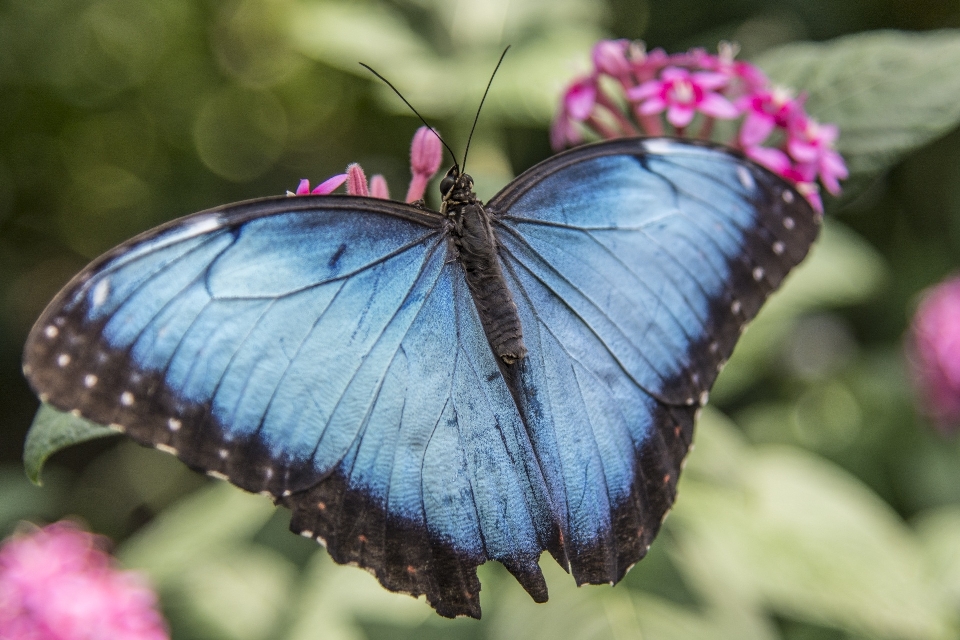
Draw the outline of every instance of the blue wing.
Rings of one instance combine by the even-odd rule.
[[[518,178],[486,206],[494,219],[506,276],[518,307],[529,357],[520,363],[512,381],[519,408],[544,475],[565,543],[561,562],[568,563],[579,583],[615,582],[644,555],[674,499],[676,480],[691,441],[694,417],[747,322],[795,264],[803,258],[817,233],[819,218],[805,200],[783,181],[743,158],[709,146],[669,140],[622,140],[583,147],[551,158]]]
[[[351,197],[297,197],[257,201],[197,214],[137,238],[96,261],[69,284],[39,320],[26,346],[25,370],[35,389],[54,406],[118,428],[141,442],[175,454],[190,465],[255,492],[264,492],[293,509],[292,529],[324,541],[335,560],[368,566],[388,588],[426,596],[442,615],[479,615],[477,565],[490,558],[502,561],[540,601],[547,595],[536,559],[558,532],[547,506],[546,487],[513,400],[487,342],[459,265],[450,259],[440,217],[397,203]]]

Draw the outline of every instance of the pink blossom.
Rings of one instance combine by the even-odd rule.
[[[848,178],[848,171],[842,158],[832,147],[839,134],[836,125],[820,124],[805,116],[799,115],[793,118],[788,129],[789,138],[787,145],[788,152],[797,163],[798,171],[811,181],[818,177],[830,193],[836,195],[840,192],[839,180]]]
[[[367,180],[364,171],[358,163],[353,163],[347,166],[347,191],[348,195],[363,196],[370,196]]]
[[[641,83],[651,79],[665,67],[670,64],[671,57],[662,49],[658,48],[648,52],[642,42],[633,42],[628,50],[628,56],[632,66],[634,74],[638,82]]]
[[[743,147],[744,154],[752,160],[769,169],[773,172],[784,177],[788,177],[788,174],[792,168],[792,164],[787,154],[779,149],[761,146],[757,145]]]
[[[703,69],[725,74],[732,81],[736,80],[742,85],[741,89],[744,94],[762,90],[769,85],[769,81],[763,72],[755,66],[746,62],[736,60],[736,56],[739,51],[739,46],[729,42],[721,42],[718,47],[718,56],[708,54],[702,50],[693,50],[696,56],[695,65]]]
[[[739,115],[737,108],[728,100],[716,92],[727,84],[728,78],[723,74],[711,72],[701,72],[691,73],[686,69],[675,67],[667,67],[660,75],[660,79],[650,80],[626,91],[629,99],[640,103],[637,108],[639,115],[651,115],[667,111],[667,120],[675,127],[682,129],[689,125],[697,111],[714,118],[731,119]]]
[[[762,89],[743,96],[737,100],[736,105],[744,115],[744,119],[739,134],[740,143],[745,146],[760,145],[776,128],[787,129],[794,115],[799,113],[802,108],[800,102],[794,99],[790,91],[779,87],[771,89]]]
[[[838,132],[832,125],[818,125],[804,113],[804,96],[795,97],[788,90],[774,87],[759,68],[736,59],[737,46],[720,42],[716,56],[700,48],[668,56],[661,48],[648,52],[643,42],[619,40],[597,42],[592,51],[593,70],[587,75],[575,78],[564,93],[549,133],[554,150],[581,143],[588,136],[610,139],[641,134],[653,136],[664,135],[664,123],[671,124],[677,137],[689,136],[687,129],[699,112],[704,116],[694,135],[701,139],[722,142],[740,150],[750,159],[791,181],[818,211],[822,211],[820,184],[833,194],[839,193],[839,181],[849,175],[841,156],[832,148]],[[715,127],[717,119],[742,119],[733,139],[718,140],[720,132],[731,131],[730,127]],[[613,77],[618,83],[602,82],[604,77]]]
[[[929,416],[938,428],[945,432],[953,433],[960,429],[960,276],[956,276],[930,289],[924,294],[913,320],[908,343],[912,374],[922,405],[922,412]]]
[[[389,189],[386,180],[382,174],[375,174],[370,181],[370,195],[375,198],[385,199],[389,199]]]
[[[592,51],[592,57],[595,68],[599,72],[621,80],[626,80],[631,75],[632,65],[628,56],[631,44],[629,40],[622,39],[620,40],[602,40],[595,45]]]
[[[559,150],[566,146],[577,144],[582,141],[582,136],[576,124],[588,120],[593,112],[597,99],[597,85],[595,76],[590,76],[577,79],[569,85],[563,96],[558,114],[551,126],[550,136],[552,148]]]
[[[305,195],[309,194],[316,195],[325,195],[331,193],[345,182],[347,178],[347,174],[340,174],[330,177],[311,191],[310,186],[310,182],[306,179],[302,179],[299,184],[295,194],[287,193],[290,195]]]
[[[574,120],[573,120],[562,106],[551,124],[550,133],[550,140],[551,148],[555,151],[559,151],[568,146],[572,146],[578,144],[584,140]]]
[[[583,121],[587,119],[592,112],[596,101],[597,93],[596,78],[592,77],[581,78],[570,85],[563,98],[563,107],[568,116],[575,121]]]
[[[410,160],[412,177],[405,200],[409,203],[422,199],[427,185],[439,169],[442,159],[442,147],[440,139],[437,133],[424,125],[417,130],[411,143]]]
[[[0,549],[0,638],[12,640],[163,640],[169,638],[163,619],[157,609],[156,597],[138,573],[115,570],[108,555],[102,551],[103,539],[83,531],[71,523],[60,522],[26,534],[18,534],[7,540]]]

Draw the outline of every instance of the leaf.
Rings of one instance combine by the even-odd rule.
[[[118,434],[117,431],[73,415],[69,413],[61,412],[44,403],[40,407],[28,432],[24,446],[23,460],[26,473],[29,479],[38,486],[42,484],[40,476],[43,465],[50,456],[64,448],[90,440]]]
[[[218,482],[189,496],[172,507],[165,510],[152,522],[124,543],[116,554],[126,566],[147,571],[156,585],[164,588],[169,583],[176,583],[187,569],[208,557],[215,551],[230,545],[250,540],[260,530],[275,511],[274,505],[265,497],[247,493],[224,482]]]
[[[258,640],[275,637],[275,632],[294,599],[293,586],[297,572],[296,567],[282,555],[261,545],[245,544],[218,548],[188,566],[178,575],[176,588],[183,608],[188,611],[193,623],[203,627],[215,637],[227,640]]]
[[[960,30],[945,30],[925,33],[881,31],[852,35],[824,43],[802,43],[786,45],[763,55],[755,61],[774,82],[808,93],[807,111],[820,121],[838,124],[841,132],[837,147],[847,162],[852,178],[870,178],[891,167],[910,153],[955,128],[960,119]]]
[[[953,613],[944,594],[929,578],[922,542],[888,505],[853,476],[832,463],[797,448],[777,446],[746,447],[738,444],[734,426],[712,419],[701,423],[696,439],[710,454],[735,449],[739,471],[735,474],[705,470],[695,459],[701,454],[701,446],[690,456],[695,473],[682,478],[677,505],[666,525],[678,544],[674,559],[688,583],[702,595],[707,604],[744,600],[785,617],[847,631],[853,635],[883,638],[941,638],[951,626]]]
[[[438,3],[432,10],[438,23],[447,27],[447,36],[427,40],[415,19],[390,5],[336,1],[320,3],[294,3],[289,22],[289,37],[293,47],[310,58],[368,79],[372,76],[357,64],[360,59],[394,82],[401,93],[427,117],[449,117],[472,118],[490,74],[503,50],[501,33],[512,46],[507,62],[502,66],[484,109],[489,120],[502,115],[517,123],[545,125],[555,113],[557,100],[573,69],[585,68],[591,46],[602,34],[599,15],[586,0],[553,1],[527,0],[503,5],[504,14],[495,18],[500,24],[489,29],[464,21],[472,18],[484,21],[486,3],[466,3],[456,9],[456,15],[441,15],[450,11],[450,3]],[[404,114],[410,113],[385,85],[378,90],[384,103]]]

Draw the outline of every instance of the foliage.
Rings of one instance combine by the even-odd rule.
[[[905,32],[958,26],[953,6],[935,1],[911,8],[891,0],[797,3],[591,2],[584,0],[499,2],[246,0],[209,4],[167,0],[130,5],[120,0],[11,0],[0,6],[0,227],[0,377],[4,390],[4,429],[0,431],[0,529],[7,534],[20,519],[50,521],[72,513],[117,541],[120,561],[151,574],[176,638],[266,639],[451,637],[672,638],[960,638],[960,445],[937,434],[914,409],[899,345],[919,291],[960,267],[960,136],[957,132],[960,38],[955,31]],[[587,68],[591,43],[601,36],[640,38],[674,52],[733,38],[777,82],[808,92],[806,107],[817,119],[840,124],[839,146],[857,182],[842,202],[827,200],[828,223],[819,246],[749,329],[711,397],[714,408],[703,415],[674,510],[648,556],[616,587],[579,588],[547,557],[543,561],[552,599],[534,605],[500,566],[481,567],[483,621],[441,620],[422,602],[386,592],[367,573],[333,564],[321,548],[286,531],[287,514],[263,499],[193,474],[169,456],[117,439],[96,439],[51,456],[42,490],[28,484],[19,463],[27,426],[37,405],[19,374],[19,351],[31,323],[59,287],[91,258],[127,237],[167,219],[229,201],[293,189],[300,178],[323,179],[357,160],[397,185],[406,183],[408,143],[419,123],[355,63],[362,59],[390,78],[460,148],[487,75],[505,43],[514,45],[495,83],[470,155],[482,198],[549,152],[547,126],[565,81]],[[27,455],[37,469],[57,446],[36,439]],[[41,409],[40,423],[61,419]]]

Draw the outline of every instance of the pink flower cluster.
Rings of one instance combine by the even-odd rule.
[[[138,573],[113,569],[110,557],[102,549],[103,539],[81,530],[70,522],[59,522],[27,534],[18,534],[7,540],[0,549],[0,638],[7,640],[165,640],[169,638],[164,621],[157,609],[156,597]]]
[[[412,178],[406,196],[406,202],[412,203],[423,198],[426,187],[439,169],[442,159],[442,147],[439,137],[433,130],[424,126],[417,130],[412,141],[410,157]],[[368,183],[365,173],[358,163],[353,163],[347,167],[346,173],[333,176],[311,190],[309,180],[302,179],[295,193],[288,191],[288,195],[323,195],[331,193],[346,182],[347,195],[364,196],[385,199],[390,199],[388,186],[384,177],[378,174],[373,176]]]
[[[936,426],[944,433],[960,431],[960,275],[935,286],[925,293],[913,319],[908,346],[914,382],[920,399],[923,412],[931,418]]]
[[[839,181],[849,175],[842,158],[833,147],[839,133],[835,126],[816,123],[803,109],[804,96],[796,97],[785,89],[774,87],[758,67],[735,59],[735,47],[722,43],[717,56],[700,49],[669,55],[659,48],[648,52],[643,43],[624,40],[599,41],[592,51],[593,68],[590,74],[575,79],[567,88],[551,128],[551,144],[557,150],[583,142],[589,136],[609,139],[637,135],[659,136],[672,133],[678,136],[712,140],[717,120],[739,121],[738,131],[731,140],[720,140],[794,183],[817,210],[822,211],[818,181],[834,196],[840,192]]]

